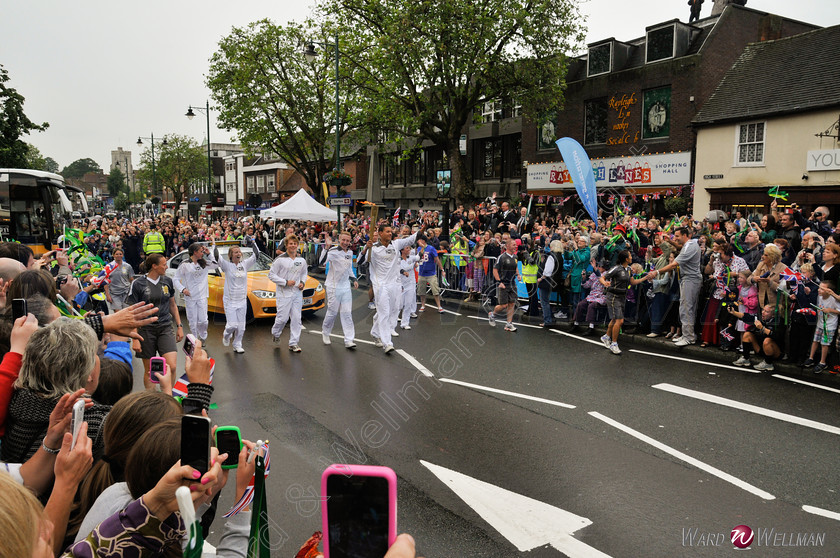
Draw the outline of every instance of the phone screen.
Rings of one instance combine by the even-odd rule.
[[[239,434],[235,431],[231,430],[217,430],[216,435],[216,444],[220,455],[221,454],[227,453],[228,457],[225,463],[227,465],[236,465],[238,462],[238,456],[241,450],[241,443]]]
[[[327,507],[329,546],[330,558],[370,558],[384,556],[388,550],[389,514],[389,488],[387,479],[382,477],[360,476],[347,477],[339,474],[329,476],[327,480]]]
[[[160,383],[155,373],[164,374],[164,360],[155,358],[151,360],[150,365],[150,381],[153,383]]]
[[[181,429],[181,464],[191,466],[203,474],[209,470],[210,441],[210,422],[208,418],[192,415],[184,415],[182,418]]]
[[[26,299],[21,298],[17,299],[13,299],[12,304],[13,322],[19,318],[27,315],[27,303]]]
[[[192,358],[194,355],[195,346],[192,341],[192,336],[193,335],[189,334],[185,336],[183,348],[185,354]]]

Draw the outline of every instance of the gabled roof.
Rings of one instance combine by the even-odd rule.
[[[840,64],[837,57],[840,52],[840,25],[780,39],[750,44],[727,72],[713,94],[693,119],[694,124],[707,124],[717,122],[778,115],[840,105]]]

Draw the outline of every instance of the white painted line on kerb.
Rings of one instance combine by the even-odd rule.
[[[443,312],[451,314],[458,316],[462,316],[462,314],[442,308]],[[434,309],[438,309],[440,308],[431,304],[426,304],[427,307],[436,308]]]
[[[375,345],[375,343],[371,341],[355,338],[354,342],[358,344],[359,343],[371,345]],[[344,339],[343,335],[335,334],[330,334],[330,337],[338,339]],[[309,330],[310,333],[321,336],[322,335],[322,331]]]
[[[665,383],[652,385],[653,388],[732,408],[741,410],[791,423],[834,434],[840,435],[840,427],[834,426],[776,411],[701,392],[680,387]]]
[[[697,364],[729,369],[758,374],[761,372],[751,368],[739,367],[711,362],[698,360],[658,353],[637,350],[635,349],[630,349],[630,352],[652,356],[693,363]]]
[[[564,403],[533,396],[493,388],[444,378],[441,378],[439,381],[453,384],[482,391],[490,392],[533,401],[566,408],[575,410],[576,406]]]
[[[434,377],[433,373],[430,371],[412,356],[402,349],[397,349],[396,352],[402,356],[411,364],[424,375],[428,377]]]
[[[517,327],[522,327],[538,329],[545,329],[541,326],[537,326],[529,324],[519,323],[513,323]],[[473,316],[471,315],[467,317],[469,318],[478,320],[489,321],[489,318],[478,316]],[[496,321],[497,325],[500,325],[506,323],[506,318],[497,318]]]
[[[774,500],[775,496],[712,466],[698,460],[614,420],[599,413],[593,411],[588,414],[642,441],[699,469],[704,471],[765,500]]]
[[[816,515],[840,521],[840,513],[835,512],[812,506],[804,505],[802,507],[803,511]]]
[[[832,392],[836,393],[840,393],[840,389],[833,388],[793,378],[777,374],[773,374],[772,377],[785,380],[792,382],[801,384],[806,385],[810,387],[821,389]]]

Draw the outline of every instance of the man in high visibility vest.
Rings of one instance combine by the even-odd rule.
[[[523,240],[522,261],[522,280],[526,287],[529,300],[529,306],[527,314],[530,316],[534,316],[538,315],[538,296],[537,279],[539,263],[539,249],[531,239],[526,236]]]
[[[157,224],[151,223],[149,232],[144,236],[143,243],[143,252],[147,255],[155,253],[164,254],[165,250],[165,241],[163,236],[157,229]]]
[[[460,290],[465,290],[466,277],[465,272],[468,261],[467,257],[469,253],[468,241],[460,229],[456,231],[452,234],[451,257],[452,264],[455,268],[456,272],[456,279],[455,283]]]

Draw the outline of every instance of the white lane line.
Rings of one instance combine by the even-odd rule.
[[[402,349],[396,349],[396,352],[402,356],[411,364],[424,375],[428,377],[434,377],[433,373],[425,367],[411,355]]]
[[[817,388],[836,393],[840,393],[840,389],[833,388],[793,378],[777,374],[773,374],[772,377],[785,380],[792,382],[801,384],[806,385],[810,387]]]
[[[630,352],[675,360],[716,367],[735,370],[757,374],[761,372],[750,368],[738,367],[730,365],[726,365],[712,362],[698,360],[658,353],[637,350],[635,349],[630,349]]]
[[[803,511],[813,514],[832,519],[840,521],[840,513],[835,512],[812,506],[804,505],[802,507]]]
[[[541,326],[537,326],[529,324],[519,323],[513,323],[517,327],[524,327],[538,329],[546,329]],[[471,315],[466,317],[470,318],[485,321],[489,321],[489,319],[485,317],[477,316],[473,316]],[[497,324],[501,323],[506,321],[503,319],[497,319]]]
[[[571,409],[575,409],[577,406],[537,397],[498,389],[444,378],[438,380],[445,383],[449,383],[482,391],[490,392],[533,401],[566,408]]]
[[[603,346],[603,343],[598,340],[590,339],[583,337],[571,334],[563,331],[557,330],[552,330],[553,332],[558,334],[576,339],[600,346]]]
[[[774,500],[775,496],[712,466],[698,460],[614,420],[599,413],[593,411],[588,414],[658,449],[708,473],[734,485],[765,500]]]
[[[462,316],[462,314],[443,308],[443,312],[451,314],[458,316]],[[439,307],[434,305],[430,304],[427,303],[426,306],[432,308],[439,309]]]
[[[724,406],[741,410],[791,423],[834,434],[840,435],[840,428],[830,425],[784,413],[779,412],[721,397],[664,383],[660,383],[652,386],[653,388],[693,398]]]
[[[376,343],[369,341],[363,339],[355,338],[354,342],[358,344],[359,343],[373,345]],[[330,337],[344,340],[343,335],[334,334],[330,334]],[[309,333],[317,335],[322,335],[322,331],[309,330]]]

